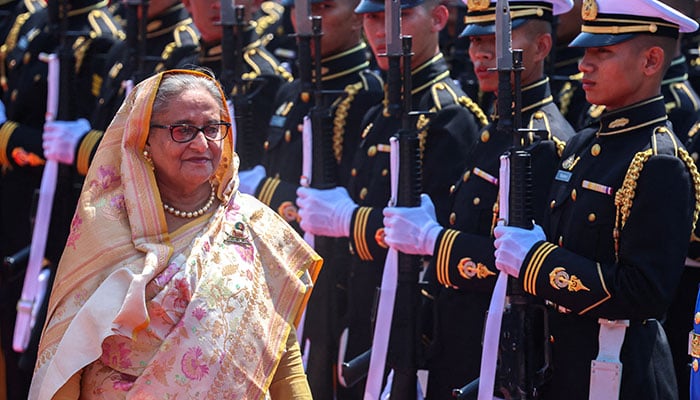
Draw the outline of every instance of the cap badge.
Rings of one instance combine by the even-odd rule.
[[[467,7],[469,11],[483,11],[488,9],[490,4],[490,0],[467,0]]]
[[[586,21],[592,21],[596,19],[598,12],[598,6],[596,0],[584,0],[581,11],[582,19]]]

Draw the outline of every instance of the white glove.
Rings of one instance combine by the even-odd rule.
[[[296,204],[299,207],[298,214],[301,220],[300,227],[306,232],[315,235],[331,237],[349,237],[350,225],[353,212],[358,206],[353,201],[344,187],[337,187],[332,189],[322,190],[303,187],[299,187],[296,192],[297,196]]]
[[[246,194],[255,195],[256,190],[261,181],[266,177],[266,171],[263,165],[256,165],[255,167],[249,170],[239,171],[239,191]]]
[[[435,208],[430,198],[427,194],[421,194],[421,205],[418,207],[387,207],[383,209],[384,237],[385,242],[390,246],[403,253],[409,254],[426,255],[432,255],[437,238],[443,227],[438,224],[435,212]]]
[[[510,226],[499,225],[495,227],[494,232],[496,239],[494,243],[496,248],[495,253],[496,258],[495,263],[498,269],[508,274],[517,278],[519,275],[522,264],[527,254],[534,245],[540,241],[546,240],[546,237],[541,227],[537,225],[531,230]]]
[[[52,160],[69,165],[73,163],[77,144],[84,135],[92,128],[86,119],[82,118],[74,121],[55,121],[44,123],[43,142],[44,157],[48,160]]]
[[[3,124],[7,120],[5,108],[4,104],[1,100],[0,103],[0,124]]]

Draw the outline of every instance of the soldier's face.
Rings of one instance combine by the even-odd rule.
[[[648,98],[650,94],[640,89],[645,86],[643,81],[648,78],[642,73],[645,62],[645,55],[632,43],[634,39],[611,46],[587,48],[583,57],[579,64],[579,70],[583,73],[582,86],[586,93],[586,99],[590,104],[605,105],[608,110],[618,109]]]
[[[544,33],[534,33],[528,30],[528,22],[512,31],[512,48],[523,50],[523,65],[524,69],[521,73],[521,80],[523,84],[529,84],[541,78],[543,71],[543,62],[551,47],[551,35]],[[495,70],[497,61],[495,51],[496,47],[495,34],[488,35],[470,36],[469,54],[474,66],[474,70],[478,80],[480,89],[485,92],[496,92],[498,88],[498,74]]]
[[[189,12],[198,30],[200,31],[202,39],[207,42],[216,42],[221,40],[222,34],[222,29],[220,25],[220,1],[216,0],[183,0],[183,3]]]
[[[449,16],[447,8],[442,4],[429,9],[423,6],[418,6],[401,10],[401,34],[405,36],[412,36],[412,68],[419,66],[438,53],[438,32],[445,27]],[[386,53],[387,37],[386,39],[385,12],[380,12],[363,14],[363,23],[365,36],[374,54],[380,68],[388,71],[388,57],[378,57],[378,55]]]
[[[347,0],[329,0],[311,4],[311,15],[321,17],[323,34],[321,38],[321,52],[322,56],[336,54],[357,45],[361,39],[362,17],[354,12],[354,2]],[[296,12],[291,12],[292,22],[296,31]],[[314,48],[312,45],[312,56],[314,53]]]

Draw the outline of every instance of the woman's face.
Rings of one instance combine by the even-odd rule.
[[[151,127],[146,148],[150,153],[153,161],[155,175],[159,185],[174,193],[191,193],[204,184],[208,185],[209,180],[216,170],[221,159],[223,140],[208,140],[201,131],[197,133],[193,140],[185,143],[179,143],[172,140],[169,129]],[[218,103],[209,92],[202,88],[184,91],[174,98],[165,110],[153,113],[150,125],[192,124],[199,127],[221,121],[221,112]]]

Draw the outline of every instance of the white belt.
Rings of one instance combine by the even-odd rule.
[[[599,350],[597,358],[591,361],[591,371],[589,400],[618,400],[620,391],[622,371],[622,364],[619,358],[626,330],[629,325],[629,320],[609,320],[601,318],[597,321],[600,325],[599,338]]]

